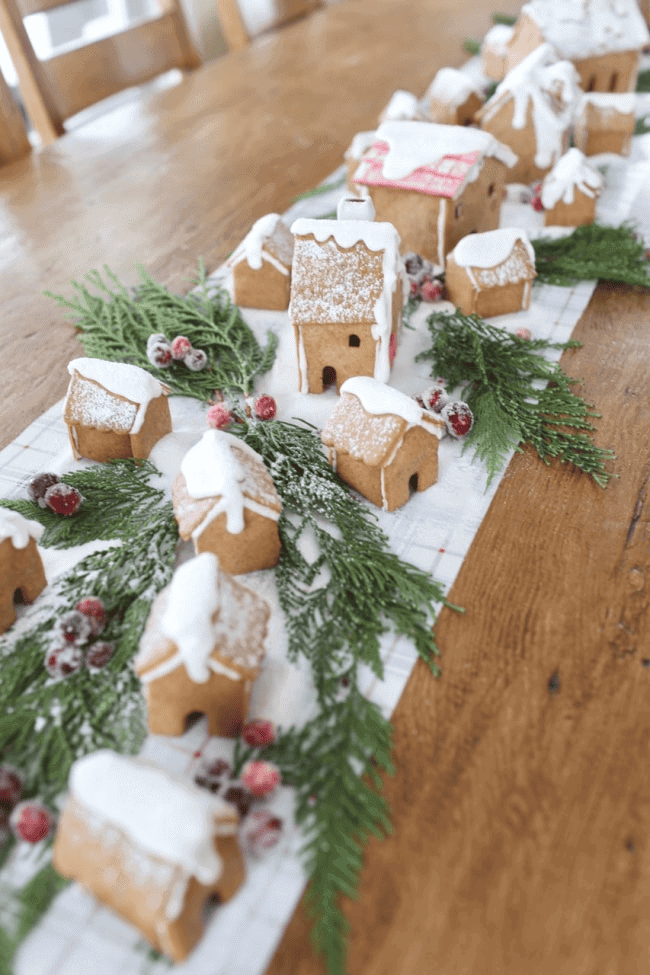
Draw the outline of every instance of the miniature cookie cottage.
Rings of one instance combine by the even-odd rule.
[[[186,729],[187,718],[194,713],[205,714],[208,720],[208,735],[234,738],[239,734],[247,716],[252,683],[259,674],[265,652],[265,641],[270,610],[265,602],[249,589],[220,570],[217,557],[210,552],[205,552],[180,565],[170,584],[155,598],[133,667],[142,682],[146,699],[148,728],[151,734],[182,735]]]
[[[291,271],[293,256],[293,238],[288,228],[279,215],[272,212],[259,219],[227,262],[233,272],[233,296],[235,304],[245,307],[272,310],[284,310],[288,307],[290,291]]]
[[[296,238],[294,268],[289,317],[295,333],[298,358],[300,391],[304,393],[322,393],[332,382],[339,388],[347,378],[358,375],[373,376],[383,382],[387,380],[395,353],[403,303],[402,267],[399,254],[400,237],[392,223],[371,221],[374,211],[370,200],[341,201],[338,220],[298,219],[291,228]]]
[[[547,44],[539,47],[518,66],[511,71],[497,87],[493,95],[477,113],[476,118],[482,129],[509,146],[517,155],[519,161],[508,170],[508,182],[531,183],[541,179],[568,147],[571,125],[579,94],[577,73],[570,61],[557,61],[552,48]]]
[[[143,761],[104,750],[75,761],[68,780],[70,793],[59,821],[53,851],[53,864],[59,873],[82,884],[95,897],[137,928],[152,947],[176,962],[184,961],[203,935],[205,907],[216,897],[223,903],[236,894],[246,874],[237,838],[238,814],[232,805]]]
[[[588,156],[608,152],[623,155],[629,154],[636,121],[636,97],[633,93],[621,94],[586,93],[580,100],[576,114],[574,130],[574,145]]]
[[[354,175],[364,154],[372,145],[376,140],[376,130],[357,133],[354,137],[349,147],[346,151],[344,157],[347,169],[347,176],[346,181],[348,189],[354,194],[359,195],[359,188],[354,182]]]
[[[430,120],[435,123],[455,125],[468,125],[472,123],[475,114],[484,102],[483,96],[466,73],[453,68],[446,67],[439,70],[425,94],[424,99]]]
[[[436,482],[438,473],[438,442],[445,429],[443,419],[423,409],[409,396],[370,377],[353,377],[342,386],[340,398],[320,435],[328,451],[329,461],[343,480],[365,497],[383,510],[392,511],[406,503],[413,491],[423,491]]]
[[[545,225],[576,226],[594,223],[596,204],[604,183],[601,173],[588,163],[584,155],[578,148],[572,147],[565,155],[561,157],[542,183],[541,200],[545,210]]]
[[[447,297],[466,315],[474,314],[483,317],[501,315],[529,309],[533,283],[535,276],[535,253],[524,230],[509,228],[501,228],[487,233],[469,235],[459,242],[447,258],[445,278]]]
[[[506,62],[508,50],[507,46],[513,36],[513,27],[505,24],[495,24],[486,34],[481,45],[481,57],[483,74],[488,78],[498,82],[504,79],[507,72],[506,67]]]
[[[260,456],[237,437],[220,430],[207,430],[201,439],[183,458],[180,472],[172,488],[172,502],[181,537],[192,540],[196,553],[214,552],[223,571],[234,575],[272,567],[277,563],[281,547],[278,525],[282,505],[272,480]]]
[[[418,99],[415,95],[410,92],[402,90],[397,90],[392,96],[388,103],[379,115],[378,123],[380,124],[386,121],[422,120],[423,116]]]
[[[82,457],[102,462],[118,458],[147,458],[154,445],[173,429],[167,399],[170,389],[143,369],[133,365],[90,358],[77,358],[67,365],[71,376],[64,407],[64,419],[67,425],[73,453],[76,461]]]
[[[18,513],[0,506],[0,633],[4,632],[12,626],[16,619],[14,604],[17,592],[25,603],[31,603],[40,595],[47,583],[40,555],[36,544],[43,532],[43,528],[39,523],[25,518]]]
[[[378,220],[391,222],[400,234],[402,251],[414,252],[442,267],[446,254],[465,234],[494,229],[499,225],[501,205],[507,170],[515,165],[517,158],[512,151],[488,133],[469,127],[420,122],[388,122],[379,127],[375,143],[364,156],[354,177],[355,183],[366,187],[373,202]]]

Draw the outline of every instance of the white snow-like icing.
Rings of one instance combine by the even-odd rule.
[[[489,133],[476,128],[415,121],[389,122],[381,124],[376,133],[377,139],[388,143],[389,151],[383,162],[383,175],[388,179],[399,180],[407,177],[418,168],[436,163],[445,156],[478,152],[483,156],[493,156],[508,166],[514,165],[517,157],[510,149],[502,144]]]
[[[515,228],[505,227],[500,229],[474,234],[470,234],[461,239],[452,252],[455,263],[460,267],[491,268],[507,260],[511,253],[516,242],[520,240],[526,250],[533,268],[535,264],[535,254],[525,231]]]
[[[337,209],[337,220],[356,220],[373,221],[375,217],[375,210],[371,197],[362,197],[364,198],[352,197],[345,197],[340,200]]]
[[[419,424],[422,417],[422,409],[415,400],[406,394],[371,377],[361,376],[348,379],[342,384],[340,392],[352,394],[358,398],[366,412],[378,415],[387,414],[393,414],[399,416],[411,425]]]
[[[601,173],[590,165],[583,153],[578,148],[572,147],[558,161],[553,168],[547,175],[542,185],[541,198],[544,208],[548,210],[553,208],[560,200],[566,204],[572,203],[574,199],[575,189],[592,198],[598,195],[603,187],[604,181]]]
[[[599,109],[603,114],[608,112],[629,115],[635,115],[636,111],[636,97],[635,93],[612,93],[590,92],[582,95],[578,105],[578,114],[582,114],[590,104]]]
[[[439,70],[426,92],[426,96],[448,105],[455,107],[462,105],[472,94],[478,94],[476,87],[467,73],[453,68],[446,67]]]
[[[364,131],[355,135],[349,147],[346,151],[344,157],[346,159],[359,160],[363,155],[373,144],[376,140],[376,130],[371,131]]]
[[[218,573],[218,559],[213,553],[205,552],[186,562],[177,569],[169,586],[166,610],[160,622],[160,627],[164,635],[174,642],[177,646],[189,676],[196,683],[205,683],[210,675],[208,661],[215,644],[212,617],[217,611],[219,603]]]
[[[19,549],[26,548],[31,537],[38,542],[45,528],[37,522],[27,519],[18,513],[0,506],[0,543],[9,537],[14,548]]]
[[[229,817],[229,806],[218,797],[173,778],[163,770],[106,750],[101,750],[76,761],[72,767],[69,783],[72,794],[80,804],[126,834],[136,846],[147,853],[182,867],[204,884],[214,883],[222,874],[223,864],[214,847],[215,819]]]
[[[537,24],[544,39],[552,44],[562,57],[577,60],[608,53],[640,49],[650,42],[648,29],[635,0],[532,0],[522,7],[521,14],[526,14]]]
[[[392,258],[397,258],[399,250],[399,234],[393,225],[387,222],[379,222],[344,220],[334,220],[307,218],[299,218],[291,225],[291,232],[298,237],[312,235],[320,244],[332,237],[341,248],[348,249],[362,241],[370,251],[380,251],[389,252]]]
[[[488,30],[484,37],[482,46],[489,49],[499,56],[505,56],[507,52],[507,46],[513,35],[514,31],[514,27],[506,24],[496,24]]]
[[[397,120],[411,120],[415,118],[419,115],[419,103],[417,97],[408,91],[398,90],[392,96],[389,102],[381,114],[382,121]]]
[[[165,387],[145,370],[130,364],[107,361],[93,358],[77,358],[68,363],[68,372],[73,376],[68,392],[72,389],[75,373],[102,386],[106,390],[130,402],[123,404],[126,413],[134,418],[127,429],[133,434],[140,431],[150,401],[158,397],[165,391]],[[97,398],[96,408],[100,426],[103,422],[106,410],[113,413],[121,408],[120,402],[106,397],[100,389],[91,391]],[[86,408],[90,413],[90,421],[94,420],[92,398],[89,393],[90,398],[86,403]],[[98,424],[89,421],[88,425],[97,426]]]
[[[229,262],[232,267],[244,259],[253,270],[261,270],[264,261],[268,261],[278,270],[285,275],[289,273],[288,268],[264,247],[274,235],[282,219],[278,213],[270,213],[260,218],[253,226],[247,235],[235,251]],[[289,263],[287,254],[287,263]]]
[[[226,528],[232,534],[238,534],[244,530],[244,510],[245,502],[242,487],[246,475],[231,448],[235,444],[247,450],[263,463],[260,457],[240,439],[220,430],[207,430],[201,439],[185,456],[181,464],[181,471],[186,481],[187,491],[190,496],[197,499],[219,496],[221,499],[210,512],[210,520],[222,512],[226,511]]]

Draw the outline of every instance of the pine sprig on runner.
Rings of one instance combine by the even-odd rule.
[[[509,449],[520,450],[519,443],[530,443],[546,464],[553,458],[574,465],[591,476],[603,488],[612,475],[605,466],[615,458],[613,452],[596,446],[591,436],[595,428],[592,421],[600,415],[572,389],[578,381],[567,376],[558,364],[549,362],[542,356],[544,350],[574,348],[580,343],[552,343],[542,340],[525,341],[510,335],[475,316],[466,316],[457,311],[453,314],[434,313],[427,320],[432,340],[432,348],[418,355],[418,360],[432,360],[432,376],[444,375],[449,388],[462,387],[464,399],[476,418],[465,445],[474,448],[475,456],[486,463],[489,483],[503,466]]]
[[[201,262],[191,293],[184,296],[174,295],[156,281],[143,269],[139,267],[140,285],[129,291],[108,268],[104,268],[105,279],[97,270],[85,275],[85,283],[72,282],[76,296],[69,299],[46,292],[62,308],[67,310],[77,329],[86,355],[107,360],[130,363],[141,367],[169,386],[174,393],[209,401],[217,388],[226,394],[250,395],[258,378],[271,368],[277,348],[277,337],[269,331],[265,348],[260,345],[226,291],[209,284]],[[191,372],[180,360],[167,368],[158,368],[149,361],[146,353],[147,339],[154,334],[164,334],[170,343],[178,334],[187,337],[193,347],[206,353],[208,361],[203,371]]]
[[[577,227],[571,234],[558,238],[542,237],[531,241],[535,254],[535,264],[538,282],[570,287],[577,280],[603,280],[650,287],[645,245],[630,225],[625,224],[618,227],[608,227],[596,223]]]

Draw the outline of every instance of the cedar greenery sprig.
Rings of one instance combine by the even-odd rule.
[[[543,237],[531,241],[535,254],[537,282],[570,287],[577,280],[604,280],[650,287],[645,245],[630,225],[624,224],[618,227],[608,227],[595,223],[578,227],[569,235],[554,239]]]
[[[216,387],[225,393],[251,395],[257,379],[271,368],[277,348],[277,336],[269,331],[265,349],[260,345],[226,291],[211,284],[201,261],[194,283],[196,289],[184,296],[174,295],[150,276],[143,268],[139,268],[140,285],[129,291],[108,268],[104,268],[105,280],[96,269],[85,276],[86,283],[71,282],[77,296],[69,299],[46,292],[73,320],[87,356],[137,365],[168,385],[174,393],[209,402]],[[209,359],[206,368],[192,373],[180,361],[167,368],[157,368],[147,358],[146,347],[148,336],[161,332],[170,341],[178,335],[186,335],[194,348],[204,351]]]
[[[427,320],[432,340],[432,347],[416,356],[420,360],[433,360],[431,376],[444,375],[449,388],[462,387],[463,397],[474,413],[475,421],[465,445],[474,448],[475,456],[486,463],[489,483],[503,466],[509,449],[520,450],[520,442],[530,443],[546,464],[554,457],[565,463],[571,463],[594,478],[604,488],[611,476],[605,465],[614,459],[614,452],[596,446],[590,435],[595,429],[591,421],[600,415],[571,389],[578,381],[567,376],[557,364],[549,362],[540,354],[545,350],[574,348],[579,342],[553,343],[541,339],[526,341],[510,335],[475,316],[466,316],[457,311],[453,314],[434,313]]]

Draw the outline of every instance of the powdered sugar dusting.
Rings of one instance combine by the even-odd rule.
[[[394,447],[404,434],[407,424],[401,417],[390,414],[368,416],[357,397],[349,393],[341,395],[339,402],[330,416],[322,432],[322,439],[324,444],[337,450],[344,450],[353,457],[369,465],[379,465],[391,454]]]
[[[522,14],[526,14],[537,24],[544,39],[552,44],[563,58],[578,59],[614,52],[638,50],[650,42],[650,35],[635,0],[532,0],[522,7]]]
[[[98,429],[110,429],[120,432],[136,433],[140,430],[150,401],[167,392],[168,388],[143,369],[133,365],[91,358],[78,358],[68,363],[68,370],[72,378],[67,397],[65,417],[70,422],[80,422]],[[91,420],[69,419],[68,410],[82,412],[89,416]],[[106,416],[110,405],[116,421],[112,422]],[[133,418],[129,426],[125,426],[134,406]],[[109,394],[108,398],[98,391],[99,387]],[[78,396],[81,403],[75,404]],[[92,422],[92,418],[96,418],[98,422]],[[85,383],[80,377],[89,381]]]
[[[94,381],[74,374],[68,389],[64,415],[66,422],[70,424],[78,424],[99,430],[128,434],[132,432],[138,411],[138,405],[131,401],[117,397]]]

